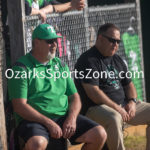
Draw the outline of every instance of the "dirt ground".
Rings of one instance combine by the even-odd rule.
[[[130,136],[128,137],[124,140],[125,144],[126,150],[145,150],[146,148],[146,140],[145,136]]]
[[[126,138],[124,142],[125,142],[125,144],[126,150],[145,150],[145,147],[146,141],[145,137],[141,136],[136,137],[134,136],[129,136],[131,137]],[[69,150],[81,150],[81,148],[82,144],[78,145],[69,147]]]
[[[127,150],[145,150],[146,144],[145,132],[146,126],[144,125],[140,125],[142,126],[135,126],[129,127],[124,130],[124,141],[126,149]],[[81,150],[81,148],[82,144],[79,145],[74,146],[70,146],[69,149],[70,150]]]

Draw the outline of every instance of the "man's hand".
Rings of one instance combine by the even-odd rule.
[[[72,117],[71,119],[71,117],[67,117],[63,125],[63,136],[64,138],[68,138],[68,139],[75,133],[76,129],[76,119]]]
[[[135,116],[136,110],[136,106],[135,102],[131,101],[125,106],[125,109],[127,112],[129,116],[129,119],[131,119]]]
[[[85,0],[72,0],[71,3],[72,9],[82,10],[85,6]]]
[[[125,109],[120,106],[118,106],[117,110],[121,115],[124,122],[130,121],[129,120],[129,115]]]
[[[46,20],[46,14],[43,10],[39,10],[39,14],[42,21],[43,24]]]
[[[48,129],[50,133],[51,137],[56,138],[54,139],[58,139],[61,138],[63,134],[62,135],[62,130],[59,125],[58,125],[53,121],[51,119],[51,122],[47,124],[46,125],[46,126]]]
[[[46,21],[46,13],[45,8],[39,9],[41,10],[34,8],[32,8],[32,11],[30,15],[39,15],[43,23]]]

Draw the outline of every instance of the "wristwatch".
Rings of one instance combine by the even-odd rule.
[[[128,100],[128,101],[132,101],[131,100],[136,103],[137,103],[137,99],[135,98],[131,98],[129,99]]]

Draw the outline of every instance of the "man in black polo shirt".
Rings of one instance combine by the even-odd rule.
[[[120,40],[120,29],[113,24],[109,23],[102,25],[99,29],[95,46],[94,46],[80,56],[75,66],[76,71],[75,78],[75,82],[82,101],[82,109],[81,113],[84,114],[104,126],[108,134],[107,143],[109,150],[125,150],[123,142],[123,136],[122,129],[123,121],[133,125],[147,124],[147,150],[150,150],[150,117],[146,114],[150,114],[150,104],[144,102],[136,101],[137,95],[136,90],[132,82],[128,77],[127,73],[128,71],[126,66],[124,62],[116,53],[118,49]]]

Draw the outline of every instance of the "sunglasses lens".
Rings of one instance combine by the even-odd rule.
[[[116,40],[112,38],[107,39],[112,43],[115,44],[115,43],[119,44],[120,42],[120,40]]]
[[[117,44],[121,43],[120,42],[120,40],[116,40]]]
[[[114,44],[116,43],[116,40],[111,38],[107,39],[110,40],[108,41]]]
[[[114,42],[118,44],[120,43],[120,40],[115,40],[114,38]]]
[[[114,40],[113,44],[114,43],[115,45],[115,43],[119,44],[120,42],[120,40]]]
[[[52,39],[50,40],[45,40],[47,44],[54,44],[52,43],[57,42],[57,39]]]
[[[114,44],[116,43],[119,44],[121,40],[117,40],[109,37],[105,35],[103,35],[107,40],[108,38],[108,41]]]

